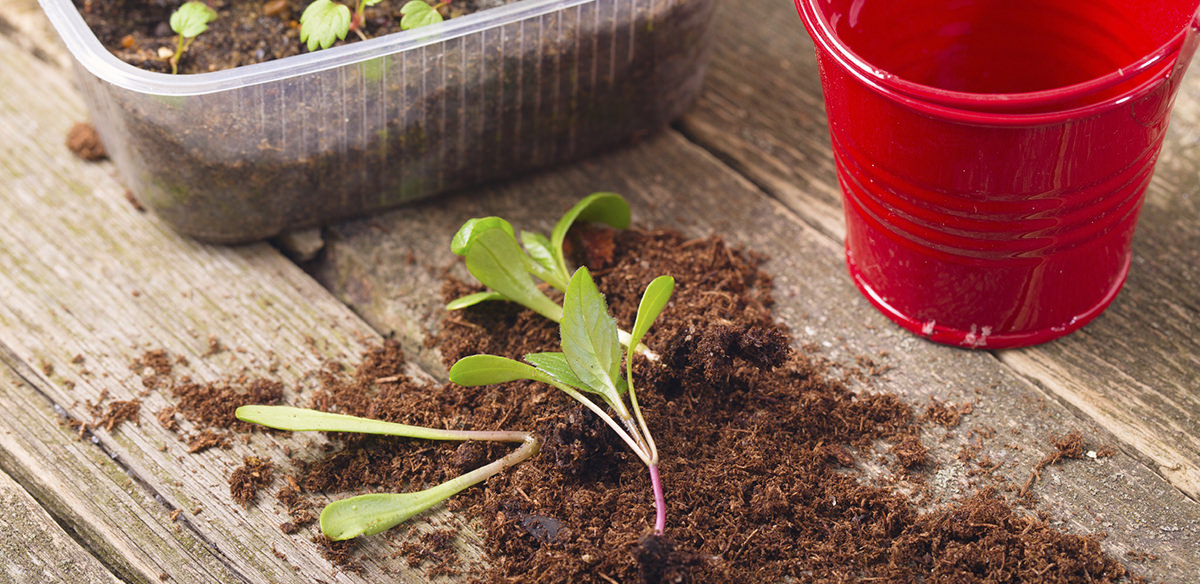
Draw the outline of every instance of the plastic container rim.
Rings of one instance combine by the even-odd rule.
[[[895,99],[914,109],[971,122],[986,123],[1038,124],[1080,117],[1128,101],[1161,80],[1157,74],[1133,89],[1097,102],[1076,107],[1032,113],[1016,113],[1003,110],[1024,107],[1053,107],[1057,103],[1107,89],[1136,77],[1156,67],[1165,67],[1168,75],[1188,35],[1200,25],[1200,10],[1168,41],[1131,65],[1105,75],[1074,84],[1035,92],[987,94],[947,90],[902,79],[873,66],[839,39],[828,21],[818,9],[818,0],[795,0],[796,7],[815,42],[858,80],[877,92]]]
[[[595,3],[599,0],[522,0],[410,31],[400,32],[326,49],[221,71],[194,74],[176,75],[147,71],[124,62],[106,50],[70,0],[39,0],[41,6],[66,46],[78,62],[93,75],[110,84],[131,91],[158,96],[190,96],[214,93],[298,77],[467,36],[507,25],[512,23],[577,6]]]

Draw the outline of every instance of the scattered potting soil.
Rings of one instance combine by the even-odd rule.
[[[1065,459],[1077,459],[1084,458],[1086,446],[1082,434],[1076,430],[1073,430],[1062,436],[1053,436],[1051,440],[1054,450],[1041,459],[1034,467],[1029,477],[1019,491],[1021,496],[1028,496],[1033,485],[1040,477],[1041,471],[1047,467],[1058,463]],[[1111,456],[1113,452],[1110,447],[1103,447],[1088,454],[1096,459]]]
[[[126,422],[137,423],[142,401],[138,399],[109,401],[109,395],[106,389],[97,398],[95,402],[88,401],[84,405],[92,418],[92,422],[85,422],[68,416],[65,421],[66,425],[77,433],[78,438],[82,440],[94,429],[102,428],[109,433],[113,432],[117,427]]]
[[[668,512],[666,536],[652,535],[653,505],[646,469],[596,417],[553,388],[529,381],[474,388],[415,381],[404,374],[404,354],[394,341],[365,353],[355,368],[331,362],[316,374],[322,386],[297,405],[398,422],[446,428],[533,431],[544,441],[538,456],[454,497],[446,507],[478,524],[490,562],[487,573],[474,573],[455,563],[453,531],[420,536],[422,544],[396,543],[398,557],[429,574],[454,574],[474,583],[757,582],[1019,583],[1118,582],[1131,577],[1118,561],[1102,552],[1097,537],[1062,533],[1034,514],[1015,509],[996,489],[986,488],[933,510],[919,509],[893,481],[869,480],[859,463],[883,461],[893,475],[918,486],[931,465],[918,433],[926,421],[950,430],[971,411],[970,404],[931,403],[922,415],[894,394],[851,390],[814,356],[793,349],[789,331],[772,317],[771,279],[755,254],[732,248],[717,237],[687,240],[672,231],[590,231],[576,261],[589,265],[621,326],[630,327],[643,286],[660,273],[676,277],[676,293],[645,342],[660,354],[659,362],[638,358],[634,364],[639,400],[659,449]],[[275,467],[273,484],[254,484],[253,493],[270,488],[292,519],[280,529],[323,546],[330,561],[348,571],[362,570],[357,540],[334,543],[316,534],[314,496],[409,491],[426,488],[500,457],[511,447],[474,443],[455,444],[335,433],[327,446],[285,452],[291,463]],[[429,339],[449,363],[481,351],[512,357],[559,347],[554,325],[508,303],[488,303],[445,316],[441,330]],[[252,394],[245,379],[220,400],[197,401],[192,393],[171,390],[181,400],[177,410],[197,426],[244,431],[225,418],[222,402],[278,401],[274,392]],[[449,279],[443,288],[447,300],[478,288]],[[1056,444],[1058,460],[1077,454],[1075,436]],[[231,489],[242,489],[245,465],[230,479]],[[418,536],[404,524],[397,529],[409,543]]]
[[[309,0],[205,0],[219,14],[185,51],[179,65],[179,73],[195,73],[215,71],[296,55],[306,50],[299,38],[299,19]],[[74,0],[85,21],[106,48],[119,58],[135,66],[156,72],[171,73],[168,57],[177,49],[177,37],[169,25],[170,15],[184,1],[138,0]],[[387,0],[365,10],[364,34],[373,37],[399,31],[400,9],[408,0]],[[508,2],[504,0],[454,0],[443,10],[451,18]],[[360,40],[352,31],[340,44]]]
[[[234,470],[229,479],[230,493],[234,501],[244,506],[248,506],[257,499],[260,490],[271,484],[273,477],[273,463],[269,460],[251,456],[244,458],[242,466]]]
[[[191,454],[214,448],[227,447],[233,432],[249,432],[251,425],[238,421],[234,414],[237,407],[246,404],[274,404],[283,396],[283,384],[277,380],[239,375],[219,381],[200,383],[187,376],[177,377],[174,370],[176,364],[187,365],[186,360],[181,357],[174,359],[163,349],[146,351],[129,365],[139,376],[145,391],[160,391],[177,399],[176,404],[158,411],[155,416],[161,426],[179,435],[180,440],[186,443]],[[185,416],[197,429],[192,433],[181,433],[176,415]],[[209,339],[209,357],[223,350],[216,339]]]

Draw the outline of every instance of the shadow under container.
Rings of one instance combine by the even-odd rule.
[[[1021,15],[1011,2],[984,0],[953,2],[937,0],[877,4],[873,15],[851,0],[795,0],[816,47],[846,221],[846,261],[855,285],[876,308],[908,331],[937,342],[974,348],[1002,348],[1032,345],[1067,335],[1099,315],[1114,299],[1128,275],[1135,224],[1167,128],[1173,99],[1198,43],[1195,1],[1158,0],[1143,16],[1149,19],[1141,53],[1125,55],[1127,67],[1096,65],[1101,74],[1051,63],[1041,71],[1052,83],[1064,75],[1082,76],[1068,83],[1007,93],[986,89],[986,85],[1019,86],[1039,73],[1037,58],[1048,61],[1060,50],[1095,64],[1103,48],[1138,23],[1104,11],[1098,2],[1025,0],[1021,5],[1048,8]],[[947,73],[933,65],[943,55],[949,62],[969,54],[951,33],[986,35],[986,23],[996,23],[995,36],[973,39],[981,52],[995,51],[997,67],[969,66],[948,74],[957,80],[985,70],[976,87],[945,87],[911,80],[946,79]],[[899,31],[906,50],[875,44],[880,29]],[[1035,42],[1014,32],[1026,22],[1037,23]],[[977,8],[997,9],[985,17],[962,12]],[[896,24],[908,16],[916,23]],[[876,64],[893,58],[886,69]]]
[[[683,113],[699,93],[709,50],[713,0],[524,0],[415,30],[226,71],[174,76],[141,70],[118,60],[102,47],[69,0],[39,0],[76,61],[77,77],[94,124],[124,180],[138,199],[180,233],[208,242],[235,243],[259,240],[284,232],[362,215],[438,194],[585,157],[656,131]]]

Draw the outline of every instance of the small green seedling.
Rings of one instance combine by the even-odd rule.
[[[179,61],[196,37],[208,29],[208,24],[218,17],[218,13],[201,0],[191,0],[180,6],[171,16],[169,22],[170,27],[177,35],[177,46],[175,51],[168,59],[173,74],[177,74]]]
[[[362,38],[366,37],[359,31],[362,13],[366,5],[374,5],[382,0],[360,0],[353,16],[347,6],[330,0],[315,0],[307,6],[301,16],[300,40],[307,45],[309,52],[329,48],[337,40],[345,39],[350,30],[355,30]]]
[[[627,228],[630,222],[630,210],[627,202],[619,194],[602,192],[587,196],[569,210],[555,225],[549,238],[541,234],[524,231],[520,233],[521,244],[517,243],[516,232],[509,222],[499,217],[474,218],[467,221],[454,236],[451,243],[451,252],[464,257],[467,270],[490,290],[461,297],[446,305],[447,310],[458,310],[489,300],[506,300],[515,302],[555,322],[561,322],[564,309],[538,289],[534,277],[561,291],[566,291],[571,274],[567,267],[563,247],[567,232],[577,220],[603,223],[618,229]],[[629,336],[625,331],[619,331],[622,344],[628,344]],[[644,347],[637,347],[640,351],[655,359]]]
[[[489,385],[524,379],[543,382],[559,389],[601,418],[627,445],[648,468],[656,507],[655,534],[664,533],[666,517],[665,502],[659,474],[657,449],[640,409],[635,392],[631,355],[625,358],[625,378],[621,376],[622,351],[615,319],[610,315],[605,301],[586,268],[581,266],[570,279],[566,287],[560,326],[561,352],[525,354],[527,364],[499,356],[482,354],[465,357],[451,367],[449,377],[452,382],[467,386]],[[661,275],[650,283],[643,294],[627,346],[637,346],[669,301],[674,288],[674,278]],[[614,412],[620,424],[594,401],[582,394],[594,394]]]
[[[460,492],[535,455],[541,443],[531,433],[515,431],[456,431],[420,427],[313,410],[282,406],[248,405],[236,409],[237,419],[281,430],[301,431],[345,432],[396,436],[431,440],[519,442],[521,446],[498,460],[425,490],[409,493],[367,494],[333,502],[324,508],[319,519],[322,532],[333,541],[380,533],[426,510]]]
[[[411,0],[402,6],[400,11],[402,15],[401,24],[401,30],[409,30],[442,22],[444,18],[438,9],[449,4],[449,0],[444,0],[432,6],[423,0]]]
[[[344,40],[350,31],[354,31],[364,41],[367,37],[362,31],[365,7],[378,5],[383,0],[358,0],[353,14],[347,6],[332,0],[315,0],[306,7],[301,16],[300,40],[307,45],[309,52],[328,48],[338,40]],[[435,5],[431,5],[422,0],[411,0],[401,7],[401,29],[406,30],[440,22],[444,18],[438,9],[449,4],[450,0],[443,0]]]

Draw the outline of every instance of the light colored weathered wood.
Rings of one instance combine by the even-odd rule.
[[[116,584],[121,582],[93,556],[75,542],[18,483],[6,474],[0,472],[0,532],[6,535],[0,539],[0,582],[19,584],[34,582],[49,584]]]
[[[1172,125],[1147,198],[1135,241],[1132,273],[1122,293],[1104,315],[1071,337],[1035,348],[997,353],[999,359],[1053,397],[1110,430],[1132,454],[1144,460],[1192,498],[1200,497],[1200,287],[1200,70],[1194,63],[1179,94]],[[719,6],[718,46],[705,91],[695,109],[679,125],[687,135],[722,158],[823,233],[840,242],[844,233],[839,194],[812,45],[792,4],[784,2],[747,2]]]
[[[177,368],[199,382],[221,380],[241,373],[273,377],[286,383],[290,396],[316,382],[303,376],[333,358],[352,364],[367,345],[380,342],[377,334],[278,252],[266,244],[231,249],[205,246],[178,237],[151,216],[134,210],[109,164],[86,164],[74,158],[62,145],[71,122],[85,118],[79,98],[62,72],[0,38],[0,169],[0,360],[0,412],[0,464],[123,579],[156,583],[164,573],[177,582],[308,582],[429,581],[424,570],[408,568],[381,537],[366,544],[365,574],[348,574],[332,568],[310,540],[316,527],[286,537],[277,526],[288,520],[273,496],[283,483],[278,480],[248,509],[232,503],[227,480],[247,454],[268,457],[286,468],[281,443],[304,449],[311,437],[255,435],[249,442],[195,454],[153,418],[174,399],[157,391],[139,395],[142,385],[130,362],[148,349],[166,349],[190,362]],[[100,402],[103,394],[110,400],[143,399],[138,421],[96,431],[88,442],[61,425],[63,415],[90,423],[87,402]],[[412,538],[434,527],[459,527],[465,532],[464,570],[480,559],[462,519],[441,510],[430,513],[399,533]],[[228,350],[207,357],[210,337],[216,337]]]
[[[71,65],[72,59],[69,53],[55,35],[52,26],[42,12],[37,0],[7,0],[0,8],[0,36],[5,36],[18,47],[34,56],[38,60],[60,70],[66,69]]]
[[[776,276],[777,312],[801,341],[823,345],[825,356],[852,369],[858,355],[895,368],[872,386],[902,395],[920,409],[933,397],[943,401],[975,403],[974,413],[943,441],[940,431],[926,436],[938,463],[930,482],[940,501],[961,495],[968,484],[967,468],[954,457],[976,429],[988,456],[1003,464],[996,477],[1020,486],[1040,459],[1052,449],[1050,438],[1078,428],[1095,445],[1116,443],[1114,438],[1045,397],[989,354],[932,345],[896,329],[861,298],[846,275],[838,242],[816,231],[703,150],[673,132],[665,132],[636,147],[514,183],[398,210],[375,218],[335,226],[325,231],[326,249],[315,270],[316,276],[379,330],[392,330],[415,346],[441,319],[437,287],[438,273],[453,262],[447,239],[462,222],[472,216],[501,215],[519,228],[548,231],[559,214],[587,192],[612,189],[630,198],[636,225],[675,227],[694,237],[718,231],[730,241],[773,256],[766,268]],[[1165,582],[1189,582],[1200,569],[1200,507],[1128,455],[1072,462],[1045,470],[1034,490],[1043,509],[1068,530],[1109,534],[1103,545],[1120,557],[1131,551],[1152,551],[1160,560],[1130,567]]]

